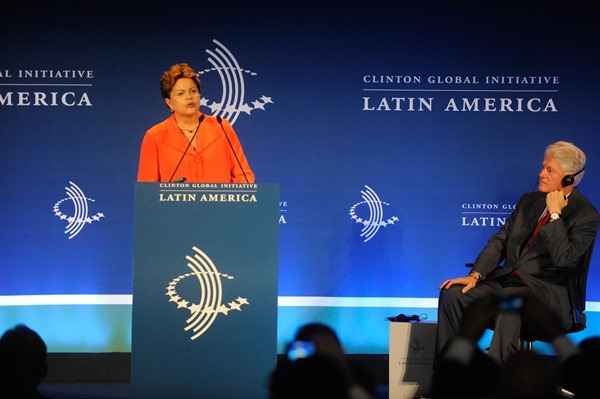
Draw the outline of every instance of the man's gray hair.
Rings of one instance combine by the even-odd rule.
[[[574,174],[584,169],[586,162],[586,156],[583,151],[571,142],[563,141],[558,141],[551,144],[545,149],[545,157],[553,158],[560,164],[565,174]],[[574,186],[577,186],[581,181],[585,172],[580,172],[574,179]]]

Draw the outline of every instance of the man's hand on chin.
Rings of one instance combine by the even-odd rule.
[[[562,210],[568,203],[566,196],[562,190],[555,190],[557,191],[548,192],[546,196],[546,205],[550,214],[554,213],[561,214]]]
[[[475,287],[480,277],[478,273],[476,274],[472,273],[472,274],[468,276],[455,278],[446,280],[441,284],[440,289],[447,289],[456,284],[465,286],[461,291],[463,294],[466,293],[474,287]]]

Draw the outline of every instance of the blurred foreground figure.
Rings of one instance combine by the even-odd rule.
[[[581,378],[580,367],[590,361],[583,361],[578,349],[563,332],[560,318],[549,306],[533,296],[527,298],[494,296],[487,299],[473,303],[465,309],[464,321],[458,333],[444,349],[437,360],[437,365],[434,375],[432,397],[437,398],[455,398],[548,399],[566,397],[565,392],[576,393],[576,398],[585,397],[581,395],[593,380],[589,374]],[[500,316],[505,318],[518,317],[521,310],[518,306],[512,307],[507,305],[521,303],[527,307],[526,312],[538,315],[534,320],[536,330],[543,331],[554,349],[556,357],[543,356],[531,351],[515,351],[502,366],[479,349],[478,343],[485,329],[494,318]]]
[[[345,357],[343,348],[334,330],[326,325],[319,323],[310,323],[301,327],[297,332],[293,342],[289,344],[286,353],[286,358],[278,364],[271,376],[270,389],[272,399],[289,398],[336,398],[361,399],[373,399],[375,388],[374,378],[368,373],[348,363]]]
[[[47,375],[47,349],[45,343],[37,333],[24,325],[19,325],[6,331],[0,339],[0,396],[4,398],[40,398],[44,398],[38,391],[38,386]]]

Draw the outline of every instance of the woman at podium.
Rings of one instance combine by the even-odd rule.
[[[201,89],[197,73],[188,64],[173,64],[160,78],[160,90],[166,105],[172,114],[164,120],[153,126],[145,133],[141,147],[137,178],[138,182],[159,182],[226,183],[230,182],[247,183],[255,183],[255,176],[249,165],[237,135],[228,121],[219,117],[206,116],[200,111]]]

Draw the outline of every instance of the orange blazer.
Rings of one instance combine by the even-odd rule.
[[[237,135],[227,120],[223,119],[223,127],[241,164],[240,168],[219,124],[215,117],[205,117],[199,128],[196,138],[197,144],[195,152],[191,147],[182,161],[171,181],[182,181],[195,183],[199,182],[216,183],[238,182],[245,183],[244,172],[250,184],[255,182],[255,176],[248,163]],[[138,182],[168,182],[189,143],[175,122],[175,115],[171,116],[150,128],[145,134],[141,147],[137,178]]]

